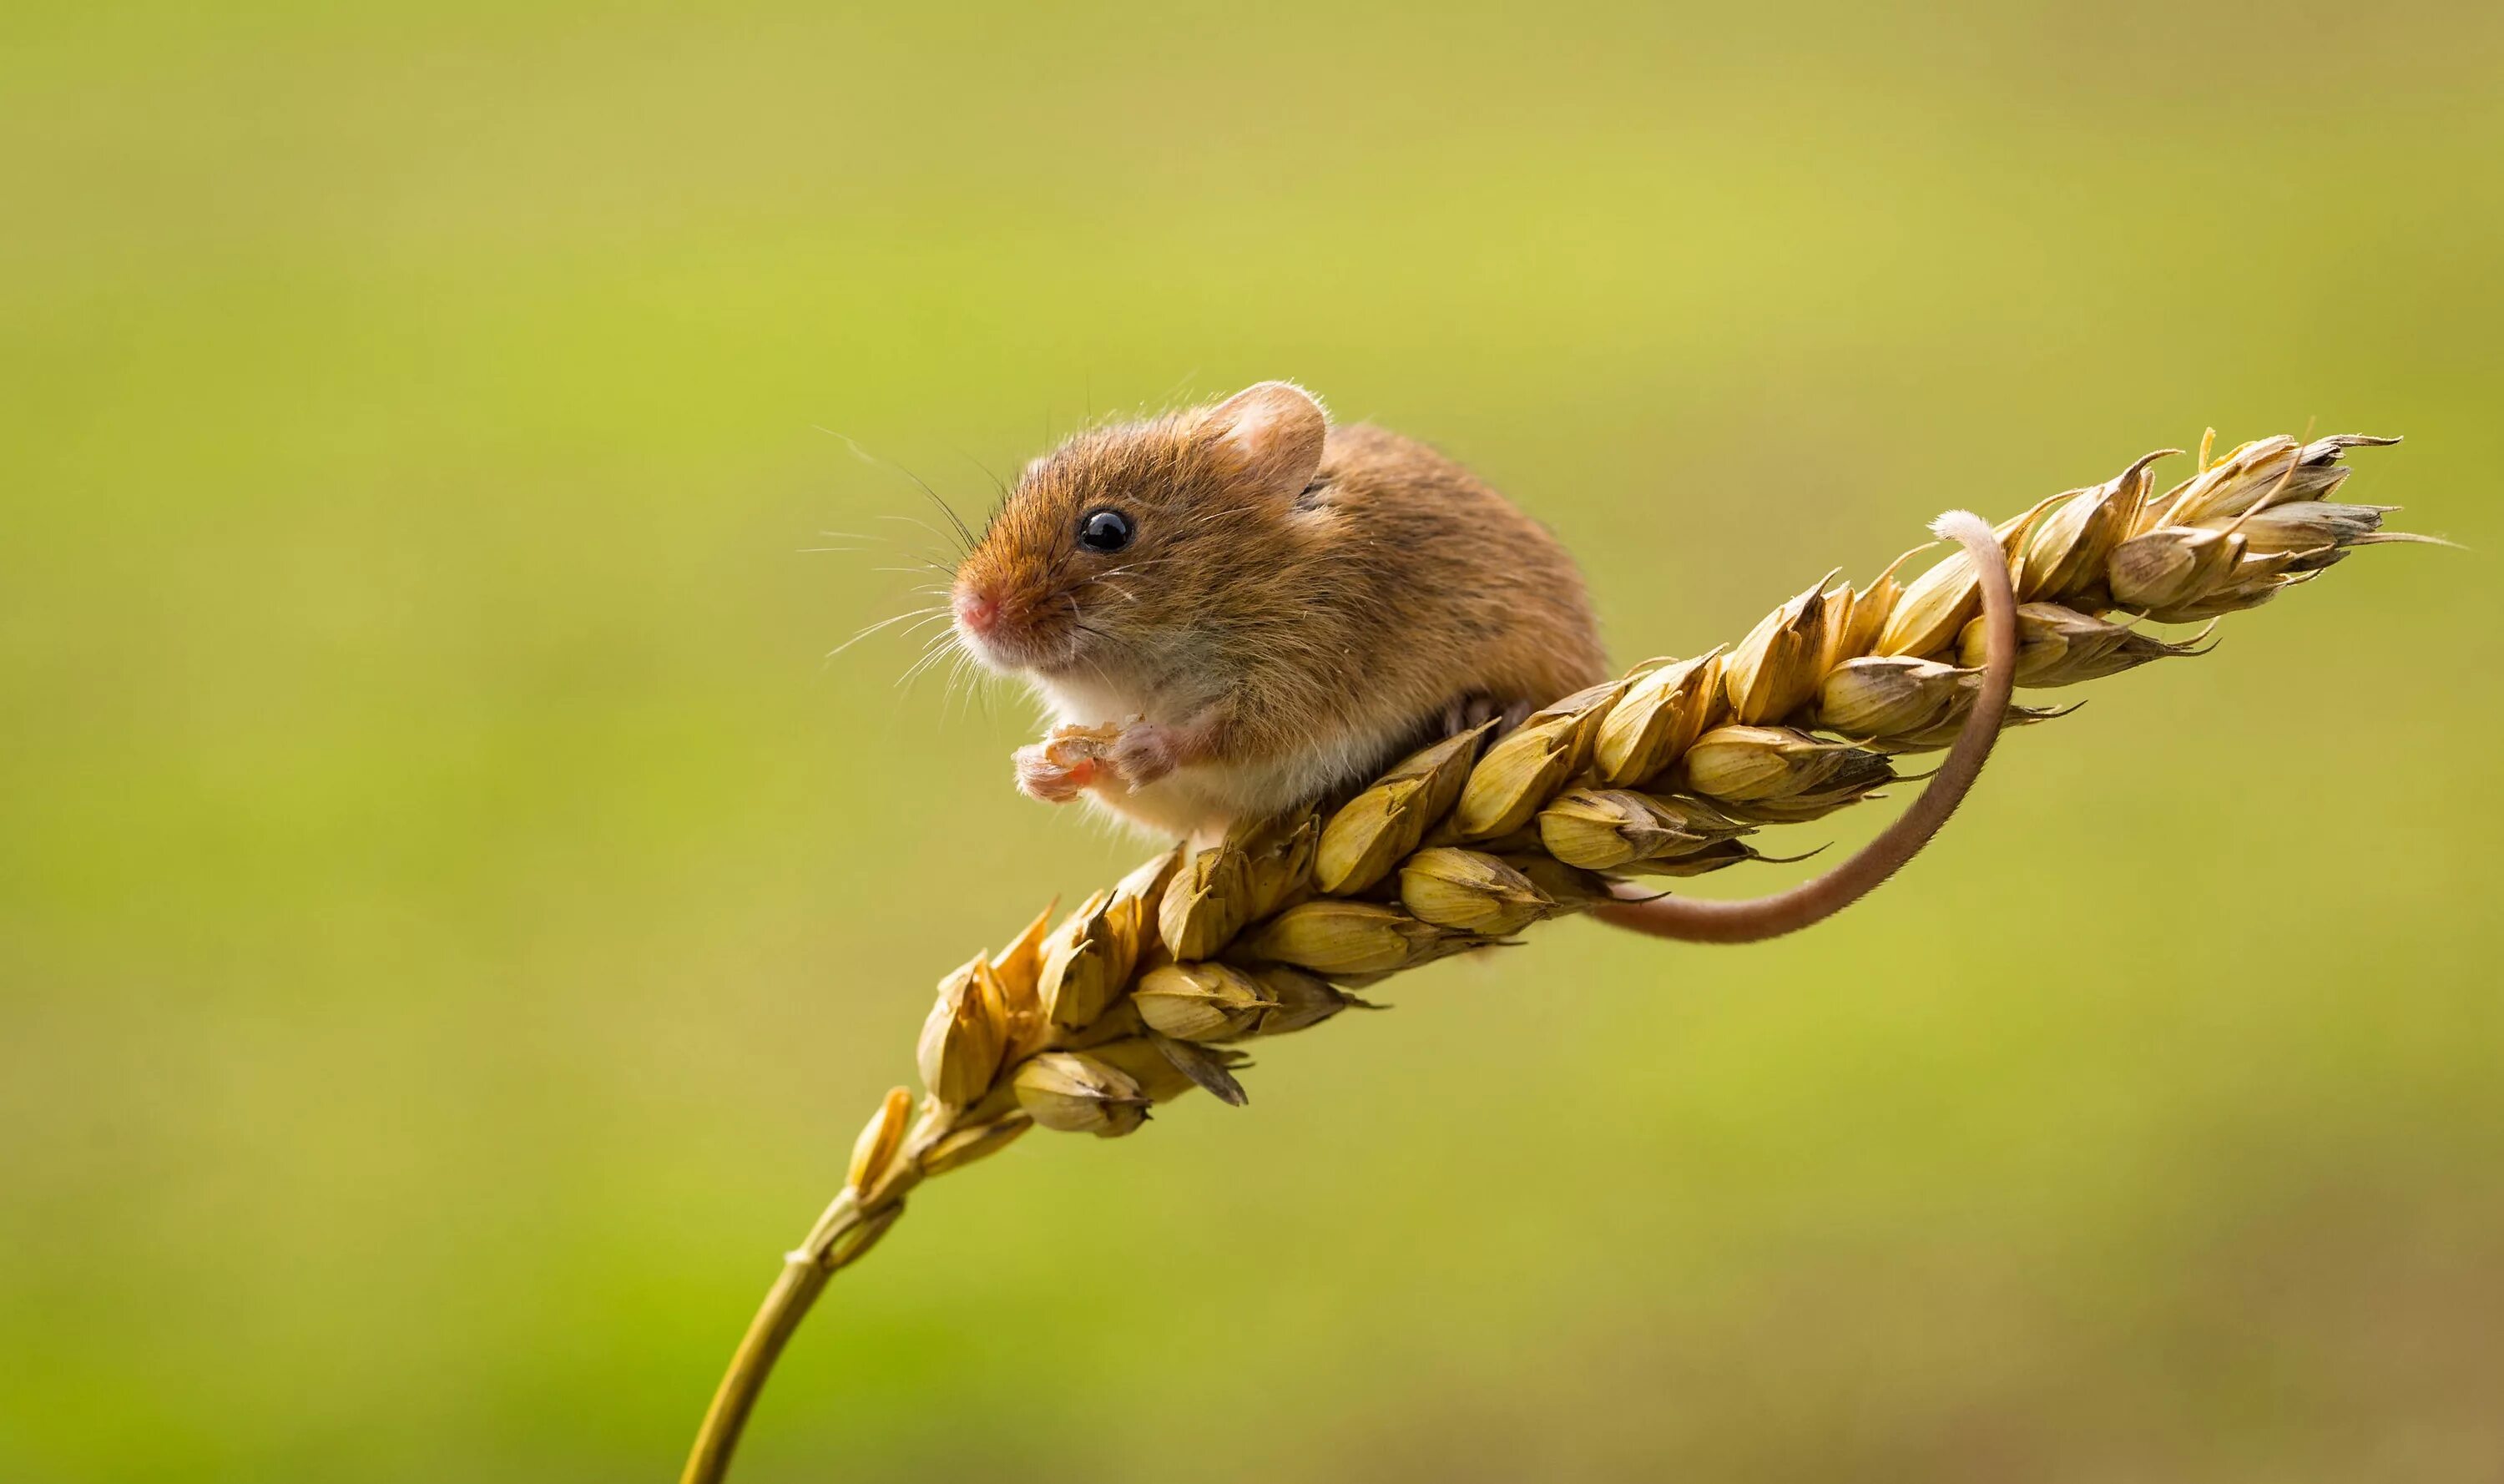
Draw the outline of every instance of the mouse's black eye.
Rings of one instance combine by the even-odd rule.
[[[1083,516],[1079,525],[1078,541],[1084,548],[1100,553],[1116,553],[1128,547],[1134,538],[1134,528],[1130,518],[1115,510],[1097,509]]]

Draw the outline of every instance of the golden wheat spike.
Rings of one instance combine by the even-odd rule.
[[[1307,1028],[1362,1002],[1352,991],[1398,973],[1612,901],[1614,880],[1699,875],[1762,857],[1747,840],[1761,826],[1811,820],[1857,802],[1896,777],[1892,756],[1948,745],[1980,691],[1980,573],[1962,552],[1901,585],[1891,568],[1864,589],[1822,581],[1777,608],[1735,646],[1687,661],[1646,661],[1618,680],[1563,699],[1498,739],[1483,727],[1421,749],[1354,796],[1237,828],[1214,847],[1167,851],[1053,925],[1047,911],[997,954],[978,955],[943,981],[918,1049],[926,1096],[894,1088],[857,1140],[846,1187],[793,1252],[737,1351],[699,1432],[682,1484],[717,1484],[772,1363],[828,1278],[882,1237],[920,1182],[993,1154],[1034,1126],[1118,1137],[1140,1128],[1150,1108],[1198,1087],[1241,1103],[1234,1042]],[[2150,454],[2106,483],[2055,496],[1996,528],[2020,601],[2018,680],[2031,688],[2065,686],[2204,649],[2144,635],[2122,621],[2210,622],[2319,575],[2356,547],[2403,537],[2380,531],[2385,507],[2335,503],[2346,449],[2398,440],[2341,434],[2304,443],[2282,435],[2247,443],[2159,496]],[[2035,723],[2059,712],[2011,706],[2005,725]]]

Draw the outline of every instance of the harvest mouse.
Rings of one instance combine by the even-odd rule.
[[[1318,399],[1294,384],[1269,380],[1211,405],[1081,432],[1028,466],[954,574],[953,614],[959,641],[988,668],[1026,679],[1063,727],[1094,728],[1105,745],[1080,754],[1039,743],[1017,753],[1017,784],[1039,800],[1091,803],[1161,834],[1199,839],[1368,779],[1409,748],[1487,718],[1510,721],[1607,676],[1606,659],[1578,569],[1552,535],[1454,462],[1417,442],[1368,425],[1333,427]],[[1771,936],[1826,916],[1876,884],[1925,844],[1978,773],[2008,701],[2016,655],[2015,604],[1999,540],[1976,516],[1943,517],[1939,532],[1966,545],[1982,574],[1989,649],[1983,689],[1969,720],[1923,799],[1858,856],[1803,886],[1748,904],[1661,898],[1605,906],[1604,919],[1663,936],[1729,942]]]

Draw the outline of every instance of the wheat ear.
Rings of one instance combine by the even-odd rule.
[[[846,1186],[786,1262],[733,1359],[699,1431],[682,1484],[717,1484],[772,1363],[827,1280],[884,1236],[920,1182],[993,1154],[1034,1126],[1115,1136],[1135,1131],[1155,1105],[1198,1087],[1241,1104],[1238,1042],[1304,1029],[1363,1002],[1355,992],[1393,974],[1460,952],[1506,944],[1534,923],[1617,902],[1630,880],[1691,877],[1761,857],[1750,841],[1760,826],[1815,820],[1898,778],[1892,757],[1949,745],[1981,687],[1980,569],[1962,552],[1899,584],[1900,560],[1864,588],[1823,579],[1772,612],[1736,645],[1693,659],[1647,661],[1619,679],[1563,699],[1499,738],[1484,726],[1419,750],[1355,795],[1238,828],[1214,847],[1163,854],[1054,924],[1049,908],[998,953],[978,954],[943,980],[918,1047],[923,1097],[895,1087],[856,1140]],[[2116,622],[2198,623],[2259,604],[2323,572],[2359,545],[2424,538],[2381,530],[2389,507],[2336,503],[2346,449],[2397,441],[2343,434],[2306,442],[2282,435],[2244,444],[2173,488],[2155,492],[2152,453],[2104,484],[2056,495],[1995,528],[2019,602],[2018,684],[2055,688],[2206,650]],[[2010,706],[2005,725],[2034,724],[2059,711]]]

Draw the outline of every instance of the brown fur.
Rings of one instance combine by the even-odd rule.
[[[1099,804],[1153,827],[1190,835],[1367,777],[1468,707],[1524,710],[1601,679],[1606,663],[1579,571],[1554,537],[1452,461],[1420,443],[1368,425],[1323,430],[1320,407],[1299,390],[1269,382],[1216,406],[1082,433],[1028,467],[956,575],[959,604],[979,595],[999,607],[988,640],[959,632],[978,657],[1031,679],[1064,723],[1124,725],[1116,777],[1089,779]],[[1137,529],[1128,550],[1099,555],[1075,540],[1082,517],[1103,507],[1123,511]]]

